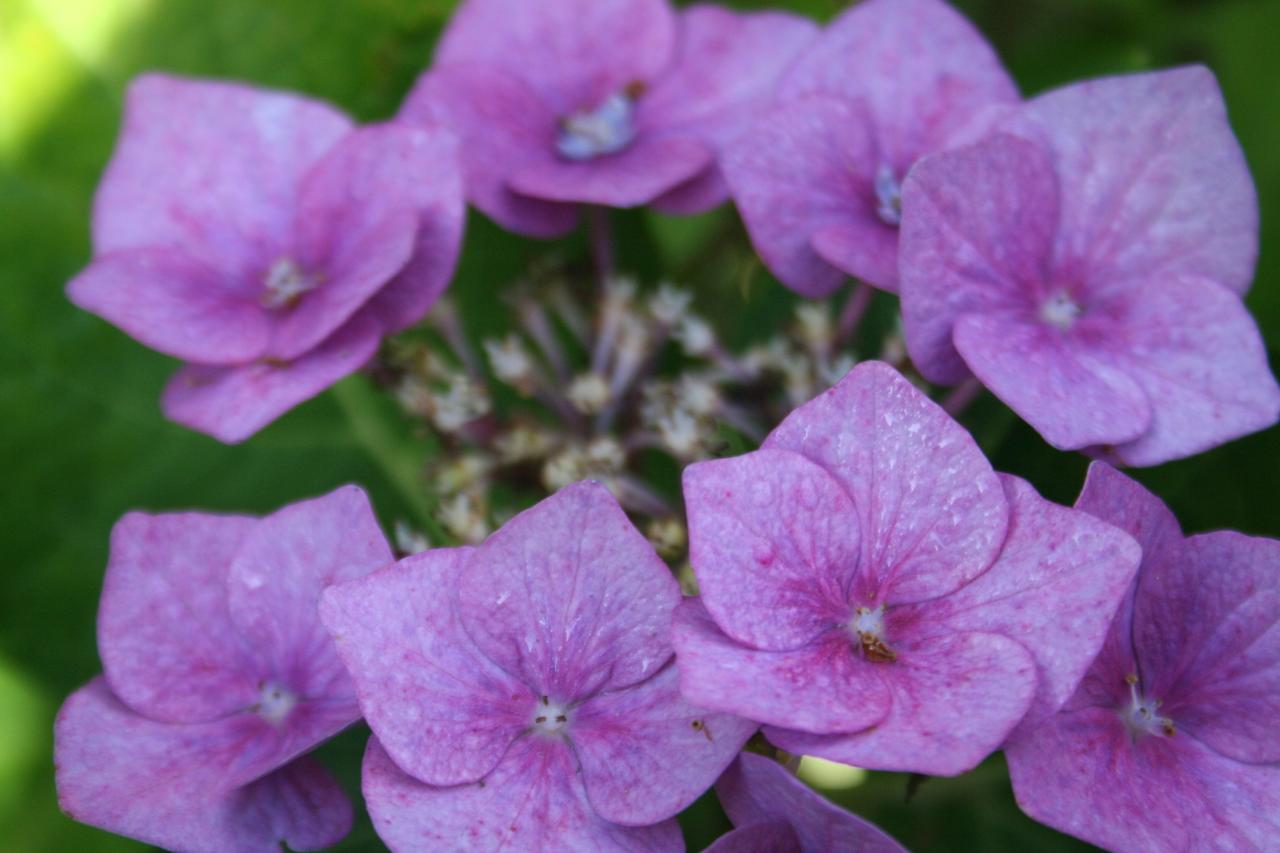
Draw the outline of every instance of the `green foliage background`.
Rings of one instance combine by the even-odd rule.
[[[0,0],[0,643],[0,844],[9,851],[139,850],[140,846],[73,823],[58,813],[52,783],[50,724],[61,698],[98,671],[93,624],[111,524],[127,510],[189,507],[262,512],[353,480],[367,487],[383,520],[420,519],[426,503],[416,490],[415,467],[425,451],[360,376],[295,411],[242,447],[228,448],[162,420],[156,396],[173,364],[64,300],[62,285],[87,260],[90,195],[115,137],[124,85],[135,73],[150,69],[245,80],[326,97],[365,121],[389,117],[424,64],[454,2],[435,0]],[[1280,77],[1280,4],[1270,0],[968,0],[959,4],[990,37],[1028,95],[1085,76],[1203,61],[1217,72],[1260,189],[1264,214],[1262,259],[1250,303],[1273,349],[1280,341],[1280,176],[1280,125],[1274,109],[1274,84]],[[881,773],[837,797],[919,850],[1071,849],[1081,846],[1025,819],[1014,806],[1000,757],[964,778],[928,781],[905,803],[905,777]],[[685,221],[632,212],[618,217],[623,266],[647,275],[680,270],[711,316],[736,318],[730,337],[789,306],[791,297],[750,262],[728,210]],[[1274,493],[1280,471],[1280,430],[1274,429],[1209,453],[1138,475],[1171,503],[1189,531],[1224,527],[1280,536]],[[1084,461],[1049,451],[1035,434],[987,398],[966,418],[999,468],[1027,476],[1049,497],[1070,502],[1080,485]],[[452,287],[471,329],[491,331],[502,326],[494,296],[544,246],[510,237],[473,215],[460,274]],[[355,730],[325,747],[322,755],[358,794],[358,759],[365,733]],[[725,827],[715,803],[707,798],[684,820],[694,849]],[[775,0],[773,4],[827,19],[840,8],[834,0]],[[366,822],[341,847],[346,851],[382,849]],[[586,252],[580,237],[556,247],[569,258]]]

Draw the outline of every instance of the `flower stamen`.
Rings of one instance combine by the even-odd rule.
[[[560,130],[556,143],[557,154],[571,161],[586,161],[602,155],[615,153],[627,147],[635,137],[633,99],[624,91],[610,96],[593,109],[579,111],[561,119]]]

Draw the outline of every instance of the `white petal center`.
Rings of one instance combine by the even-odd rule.
[[[634,102],[624,93],[615,93],[593,109],[576,112],[562,119],[556,146],[557,152],[566,159],[574,161],[583,161],[622,150],[630,144],[635,137],[634,118]]]

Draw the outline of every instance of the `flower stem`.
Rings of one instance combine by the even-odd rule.
[[[856,338],[857,330],[871,303],[875,291],[871,286],[861,282],[854,282],[852,286],[852,292],[845,303],[838,320],[836,339],[836,346],[842,347],[852,343]]]
[[[943,409],[954,418],[959,417],[972,403],[978,397],[982,390],[982,386],[976,377],[971,376],[949,393],[941,402]]]
[[[615,273],[615,250],[609,208],[593,205],[587,207],[586,214],[590,245],[599,283],[603,286]]]

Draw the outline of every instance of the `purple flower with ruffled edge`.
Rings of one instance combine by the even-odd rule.
[[[240,442],[289,409],[359,368],[373,355],[382,336],[413,324],[427,312],[453,275],[465,214],[455,141],[446,130],[380,124],[359,129],[336,109],[311,99],[228,83],[197,81],[150,74],[133,81],[127,93],[122,135],[95,198],[93,224],[94,259],[67,287],[70,299],[156,350],[188,362],[164,391],[163,406],[168,418],[227,442]]]
[[[729,197],[715,161],[719,151],[770,97],[778,75],[818,31],[812,21],[779,12],[740,13],[702,4],[678,11],[662,0],[469,0],[458,9],[436,52],[435,64],[420,80],[399,114],[409,121],[443,121],[460,134],[470,202],[507,229],[540,238],[561,235],[575,226],[578,202],[623,208],[649,204],[672,213],[701,212]]]
[[[683,692],[691,702],[763,722],[765,735],[780,748],[870,768],[950,775],[969,770],[996,748],[1022,718],[1053,712],[1068,698],[1096,652],[1141,555],[1131,537],[1080,512],[1044,501],[1024,480],[995,473],[967,432],[888,365],[869,361],[853,369],[839,384],[789,415],[753,454],[691,465],[683,474],[691,559],[702,593],[678,609],[674,632]]]
[[[930,381],[953,384],[972,373],[1058,449],[1088,449],[1133,465],[1150,465],[1192,454],[1275,423],[1280,412],[1280,389],[1271,375],[1261,335],[1241,300],[1252,278],[1258,238],[1258,203],[1242,152],[1231,131],[1220,92],[1210,71],[1194,67],[1079,83],[1036,98],[986,141],[922,161],[906,182],[903,198],[901,294],[907,347],[915,364]]]
[[[294,504],[264,518],[186,513],[155,515],[129,513],[115,526],[98,619],[98,643],[105,673],[71,695],[60,711],[55,726],[56,783],[61,808],[76,820],[166,848],[195,851],[279,851],[282,841],[295,850],[316,850],[334,843],[348,832],[352,805],[329,773],[303,754],[360,718],[354,687],[316,613],[320,591],[330,583],[363,576],[393,559],[363,491],[348,485],[324,497]]]
[[[363,711],[374,733],[365,756],[363,792],[376,828],[386,844],[396,851],[454,849],[681,850],[681,833],[672,817],[710,786],[754,730],[754,724],[730,715],[705,712],[681,699],[669,637],[672,614],[681,597],[677,582],[602,485],[585,481],[571,486],[515,517],[477,548],[437,549],[411,557],[368,578],[327,590],[320,611],[355,681]]]
[[[974,138],[991,119],[1018,102],[1018,91],[989,45],[967,20],[941,0],[868,0],[843,13],[783,76],[775,102],[728,146],[723,165],[735,200],[760,257],[779,280],[803,296],[828,296],[850,275],[892,292],[898,285],[898,225],[901,217],[900,184],[914,163],[926,155]]]
[[[1130,532],[1144,548],[1143,563],[1110,629],[1105,645],[1073,696],[1058,714],[1020,730],[1005,748],[1017,802],[1028,815],[1062,831],[1112,850],[1272,850],[1280,833],[1280,631],[1280,541],[1223,531],[1184,537],[1175,518],[1157,497],[1105,464],[1094,463],[1076,507]]]
[[[906,853],[905,848],[876,826],[826,800],[777,763],[757,754],[743,753],[722,776],[715,786],[720,803],[736,827],[709,847],[707,853],[827,853],[831,851],[856,851],[860,853]]]

